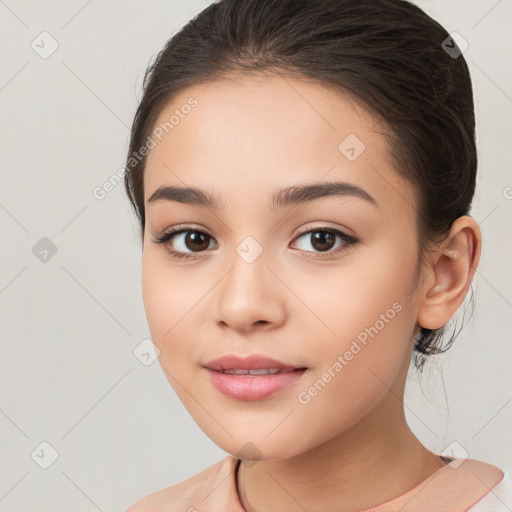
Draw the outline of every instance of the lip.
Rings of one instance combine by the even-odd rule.
[[[229,354],[213,360],[203,365],[208,369],[216,371],[230,369],[288,369],[293,370],[301,367],[286,364],[280,361],[258,354],[253,354],[243,357],[237,356],[233,354]]]
[[[203,365],[208,372],[211,384],[225,395],[235,400],[260,400],[268,397],[296,383],[306,372],[307,368],[289,365],[277,360],[261,355],[253,354],[245,357],[241,357],[230,354],[211,361]],[[248,370],[263,370],[265,369],[279,370],[279,373],[268,374],[264,375],[234,374],[223,373],[223,371]]]

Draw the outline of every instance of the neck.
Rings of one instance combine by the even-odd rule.
[[[284,460],[259,461],[251,466],[241,462],[237,476],[238,494],[246,512],[267,512],[275,510],[285,512],[303,509],[309,512],[323,512],[333,510],[344,512],[374,507],[404,494],[447,463],[425,448],[408,427],[403,411],[402,400],[390,392],[370,414],[341,434],[308,451]]]

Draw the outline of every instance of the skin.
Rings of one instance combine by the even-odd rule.
[[[157,124],[164,121],[193,95],[199,104],[148,153],[144,180],[146,211],[142,265],[143,300],[153,341],[160,351],[159,361],[168,380],[200,428],[224,451],[258,461],[242,463],[236,479],[241,502],[247,511],[293,511],[300,506],[311,512],[368,508],[400,496],[446,464],[436,454],[426,449],[407,426],[402,400],[415,334],[420,326],[436,329],[446,324],[463,301],[479,259],[481,241],[478,226],[470,216],[458,218],[444,244],[427,252],[424,265],[419,265],[415,189],[395,171],[385,136],[386,127],[354,100],[319,84],[271,75],[241,75],[186,89],[162,110]],[[297,384],[260,401],[233,400],[212,387],[203,363],[231,352],[240,356],[259,353],[308,370]],[[322,198],[302,205],[270,210],[266,204],[274,191],[285,186],[342,180],[361,187],[376,200],[377,206],[355,196]],[[298,401],[298,393],[308,390],[366,328],[371,326],[397,302],[402,308],[307,405]],[[222,210],[162,200],[149,204],[147,200],[160,185],[195,186],[221,197]],[[192,260],[175,260],[164,245],[153,243],[153,238],[184,222],[209,234],[207,249],[197,253],[179,234],[170,243],[175,250],[192,253]],[[360,240],[335,253],[344,240],[337,238],[333,248],[325,252],[312,243],[310,228],[337,228]],[[337,147],[349,134],[355,134],[367,147],[358,158],[350,162]],[[235,249],[249,235],[264,249],[260,256],[249,265]]]

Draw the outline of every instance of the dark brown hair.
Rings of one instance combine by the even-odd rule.
[[[145,72],[143,95],[134,118],[125,175],[125,190],[139,220],[143,235],[145,222],[143,176],[146,157],[139,154],[151,134],[160,113],[176,95],[188,87],[237,73],[274,72],[297,79],[309,79],[349,94],[387,124],[396,171],[413,183],[417,196],[418,238],[421,255],[429,242],[439,243],[447,234],[454,220],[469,213],[474,192],[477,162],[472,84],[467,64],[457,46],[445,29],[416,6],[405,0],[222,0],[204,9],[167,42]],[[436,330],[421,329],[414,348],[416,352],[415,365],[421,371],[427,356],[444,352],[449,349],[457,333],[453,333],[445,347],[441,347],[444,327]]]

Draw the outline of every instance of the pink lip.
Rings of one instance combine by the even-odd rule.
[[[267,357],[255,354],[245,357],[240,357],[233,355],[228,355],[209,362],[204,365],[208,372],[211,383],[221,392],[231,398],[239,400],[259,400],[268,397],[297,382],[306,371],[306,367],[295,367]],[[231,369],[259,370],[264,369],[278,369],[284,372],[264,375],[237,375],[222,373],[222,371]]]
[[[275,368],[292,370],[299,367],[297,367],[285,364],[277,360],[256,354],[253,354],[245,357],[241,357],[231,354],[227,355],[204,364],[205,367],[212,370],[239,369],[266,369]]]

